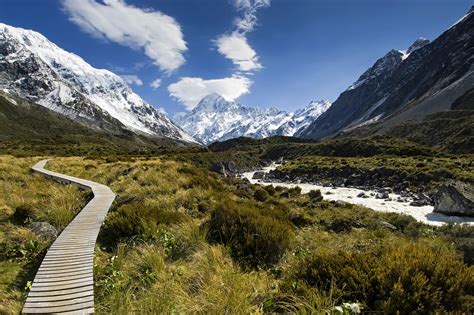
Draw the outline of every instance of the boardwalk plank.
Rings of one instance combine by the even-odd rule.
[[[94,196],[74,219],[63,231],[49,249],[36,275],[22,312],[24,314],[66,313],[71,314],[89,314],[94,313],[93,261],[95,242],[106,215],[115,197],[114,193],[107,186],[90,181],[54,172],[44,169],[48,160],[42,160],[32,167],[33,171],[40,173],[45,176],[61,183],[76,185],[83,189],[91,189]]]

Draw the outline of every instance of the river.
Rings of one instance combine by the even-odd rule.
[[[355,188],[341,187],[328,187],[312,184],[304,183],[296,184],[280,182],[266,182],[256,179],[251,179],[256,171],[249,172],[241,173],[242,177],[247,178],[252,184],[280,186],[290,188],[299,186],[303,193],[307,193],[311,190],[320,190],[325,200],[341,200],[349,203],[363,206],[377,211],[386,212],[392,212],[409,215],[413,217],[418,221],[431,225],[440,226],[446,223],[464,223],[474,225],[474,217],[464,217],[448,216],[433,212],[434,206],[423,206],[419,207],[409,205],[412,199],[403,197],[395,193],[389,193],[390,200],[380,199],[375,198],[377,192],[372,190],[364,190]],[[274,164],[257,171],[262,171],[267,173],[274,169],[278,166]],[[357,196],[364,191],[365,199]],[[402,202],[396,200],[402,197]]]

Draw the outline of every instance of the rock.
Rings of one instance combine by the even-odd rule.
[[[313,198],[312,197],[311,202],[320,202],[324,199],[323,198],[322,196],[318,196]]]
[[[239,172],[238,171],[236,165],[234,161],[227,161],[229,162],[224,162],[222,163],[227,173],[235,174]]]
[[[225,170],[225,168],[223,164],[219,162],[211,165],[210,169],[211,171],[219,174],[222,175],[226,176],[227,174]]]
[[[235,162],[231,161],[227,161],[223,162],[218,162],[211,165],[210,169],[211,171],[219,174],[225,176],[234,175],[239,172],[238,171]]]
[[[326,194],[327,195],[331,195],[334,194],[330,191],[327,191]]]
[[[415,200],[409,203],[411,204],[408,205],[416,207],[420,207],[425,206],[430,204],[425,200]]]
[[[474,185],[461,182],[450,182],[452,183],[443,184],[438,190],[433,197],[434,201],[434,212],[441,213],[446,215],[463,216],[474,216]]]
[[[27,227],[33,231],[39,238],[46,241],[48,240],[52,241],[56,239],[58,234],[58,232],[55,227],[54,227],[50,224],[46,222],[33,222],[27,225]]]
[[[286,192],[282,192],[280,195],[281,198],[289,198],[290,196],[289,192],[285,191]]]
[[[365,192],[360,192],[357,196],[358,198],[362,198],[366,197],[366,196]]]
[[[254,173],[252,177],[252,179],[263,179],[264,175],[265,177],[265,172],[261,171],[258,171]]]
[[[376,223],[377,226],[388,229],[393,231],[397,230],[397,227],[396,227],[388,222],[384,221],[380,221]]]
[[[240,183],[236,185],[236,187],[238,190],[242,190],[248,192],[250,189],[248,184],[246,183]]]
[[[349,203],[346,202],[341,200],[336,200],[334,204],[336,205],[334,206],[340,207],[344,207],[348,205]]]
[[[378,199],[388,199],[389,197],[389,193],[385,191],[384,192],[380,192],[376,194],[375,198]]]
[[[134,168],[131,167],[127,168],[121,171],[121,175],[124,176],[126,176],[127,175],[133,171],[133,169]]]

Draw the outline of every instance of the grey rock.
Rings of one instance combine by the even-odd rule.
[[[40,239],[47,241],[52,241],[56,239],[58,234],[58,233],[57,229],[50,224],[46,222],[33,222],[27,225],[27,227],[33,231]]]
[[[340,207],[344,207],[348,205],[349,203],[346,202],[341,200],[336,200],[334,204],[336,205],[334,206]]]
[[[252,179],[263,179],[265,175],[266,174],[262,171],[257,171],[257,173],[256,171],[252,177]]]
[[[366,196],[365,192],[360,192],[357,196],[357,197],[362,198],[366,197]]]
[[[224,165],[221,163],[215,163],[211,165],[210,169],[211,171],[219,174],[222,175],[226,176],[227,174]]]
[[[438,190],[433,197],[434,201],[434,212],[441,213],[446,215],[463,216],[474,216],[474,185],[461,182],[450,182],[452,183],[443,184]]]
[[[411,204],[408,205],[416,207],[420,207],[425,206],[430,204],[425,200],[415,200],[409,203]]]
[[[310,200],[313,202],[319,202],[323,200],[323,197],[322,196],[318,196],[313,198]]]
[[[397,227],[396,227],[388,222],[384,221],[380,221],[376,223],[377,226],[388,229],[393,231],[397,230]]]

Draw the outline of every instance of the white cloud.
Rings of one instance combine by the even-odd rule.
[[[179,23],[173,18],[158,11],[150,9],[141,9],[128,4],[123,0],[103,0],[99,3],[95,0],[63,0],[64,9],[69,15],[69,19],[83,30],[96,37],[105,39],[136,49],[143,49],[144,53],[163,71],[170,73],[179,68],[185,61],[183,54],[187,49]]]
[[[234,100],[240,96],[249,92],[250,85],[252,84],[251,80],[245,77],[233,75],[235,76],[218,79],[207,80],[197,77],[183,77],[178,81],[168,86],[168,90],[171,96],[172,96],[185,105],[188,110],[190,110],[196,106],[202,98],[212,93],[217,93],[221,95],[229,101]]]
[[[242,17],[237,18],[234,22],[239,32],[246,33],[252,31],[257,24],[257,18],[256,14],[258,9],[270,6],[270,0],[233,0],[233,4],[237,10],[242,11]]]
[[[237,66],[239,71],[249,71],[259,69],[263,67],[258,61],[258,57],[255,51],[248,43],[246,37],[241,34],[235,32],[228,35],[223,35],[218,38],[215,42],[217,46],[218,50],[222,55],[231,60]]]
[[[133,84],[139,86],[143,85],[143,83],[141,79],[136,75],[120,75],[120,76],[128,85],[132,85]]]
[[[156,79],[150,83],[150,87],[154,89],[156,89],[161,86],[161,84],[162,80],[158,78],[159,79]]]
[[[249,45],[245,34],[252,31],[257,24],[257,16],[256,16],[258,9],[270,6],[270,0],[232,0],[232,3],[237,10],[243,15],[235,19],[234,21],[236,28],[232,33],[222,35],[214,41],[220,54],[232,61],[239,71],[248,72],[262,68],[262,65],[259,63],[257,54],[253,48]]]

